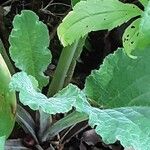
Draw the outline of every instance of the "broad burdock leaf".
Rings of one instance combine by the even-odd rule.
[[[85,85],[85,92],[89,98],[97,102],[98,103],[102,106],[112,108],[116,107],[135,106],[150,106],[150,69],[149,65],[150,59],[150,49],[148,48],[147,48],[143,50],[138,50],[138,49],[134,52],[134,56],[137,56],[137,59],[132,59],[126,55],[122,49],[117,50],[114,54],[109,54],[111,55],[107,56],[102,65],[101,65],[99,70],[96,70],[92,71],[91,75],[87,78]]]
[[[64,46],[66,46],[72,44],[75,40],[79,40],[80,38],[85,36],[88,33],[92,31],[102,30],[106,29],[110,30],[120,25],[134,17],[141,15],[142,11],[136,6],[132,4],[125,4],[117,0],[88,0],[86,1],[81,1],[74,6],[73,11],[70,12],[64,19],[62,23],[58,28],[58,34],[59,38],[63,45]]]
[[[106,143],[113,143],[118,140],[120,141],[123,146],[128,148],[132,147],[136,150],[149,150],[150,148],[149,140],[150,140],[150,104],[150,71],[149,67],[150,57],[150,53],[149,48],[142,50],[138,49],[133,53],[138,59],[132,59],[125,54],[123,50],[119,49],[115,53],[108,56],[105,59],[99,70],[92,71],[91,75],[87,78],[84,91],[89,98],[95,101],[100,104],[104,108],[113,108],[111,109],[105,109],[101,110],[96,108],[91,107],[83,110],[89,115],[89,123],[93,128],[94,126],[96,131]]]
[[[11,79],[11,76],[9,71],[3,58],[0,53],[0,137],[3,136],[5,136],[7,139],[10,134],[14,126],[16,113],[16,99],[15,92],[10,92],[9,88],[9,84]]]
[[[141,36],[142,36],[140,31],[139,31],[141,20],[141,18],[139,18],[137,19],[130,24],[131,25],[127,27],[123,35],[122,42],[123,40],[123,46],[126,53],[132,58],[136,58],[136,56],[134,56],[130,53],[132,53],[132,51],[134,51],[139,41]]]
[[[48,48],[50,40],[48,30],[45,24],[40,21],[39,20],[38,16],[33,12],[28,10],[23,10],[20,15],[16,15],[13,22],[13,28],[9,39],[10,43],[10,53],[11,57],[15,63],[16,67],[17,67],[23,71],[28,72],[26,73],[33,76],[38,80],[40,87],[41,88],[47,85],[48,81],[48,77],[46,77],[43,73],[46,69],[48,65],[51,61],[51,54]]]
[[[149,127],[150,121],[150,107],[136,107],[132,106],[134,107],[127,107],[114,109],[110,109],[102,110],[95,108],[87,108],[87,110],[90,110],[89,117],[89,125],[91,125],[94,129],[94,126],[97,133],[97,134],[101,135],[102,138],[105,143],[110,144],[111,144],[119,140],[124,147],[129,148],[134,148],[134,150],[149,150],[150,148],[150,143],[149,145],[150,137],[150,125]]]
[[[76,106],[79,111],[83,106],[85,104],[83,103],[86,98],[83,92],[80,91],[76,86],[72,85],[70,85],[65,88],[53,97],[49,98],[48,98],[44,95],[42,93],[38,92],[37,88],[34,84],[33,79],[33,76],[31,81],[31,79],[30,75],[29,77],[25,72],[22,72],[15,74],[12,78],[10,85],[10,88],[19,92],[19,97],[22,104],[27,105],[32,109],[35,110],[41,110],[46,113],[50,114],[63,113],[67,112],[72,109],[73,106]]]

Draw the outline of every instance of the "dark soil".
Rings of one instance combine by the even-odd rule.
[[[7,51],[9,48],[8,37],[12,28],[12,21],[15,15],[19,13],[24,9],[28,9],[32,10],[37,13],[41,21],[43,21],[48,27],[51,40],[50,47],[49,47],[52,53],[53,57],[52,64],[50,64],[46,72],[47,75],[53,76],[54,71],[56,67],[61,51],[62,47],[58,39],[56,31],[58,26],[67,13],[71,10],[71,4],[70,0],[56,0],[52,1],[48,0],[0,0],[0,37]],[[117,48],[122,46],[121,38],[124,31],[126,25],[122,25],[122,26],[115,29],[111,31],[103,31],[93,32],[89,34],[87,43],[90,45],[84,47],[84,49],[78,62],[73,76],[72,83],[76,84],[82,89],[84,85],[85,79],[90,73],[92,69],[97,69],[100,65],[105,57],[107,55],[117,49]],[[112,145],[108,145],[104,144],[100,137],[96,134],[94,130],[89,127],[86,122],[77,125],[73,128],[70,131],[64,138],[62,144],[57,144],[57,138],[50,142],[54,145],[55,149],[74,150],[122,150],[123,148],[118,142]],[[23,143],[26,145],[30,144],[30,143],[34,145],[32,138],[23,131],[17,124],[10,138],[22,138]],[[127,1],[127,0],[123,2],[133,2],[138,4],[137,0],[133,0]],[[42,143],[43,148],[47,149],[47,143]],[[51,5],[46,9],[44,9],[48,4],[51,1]],[[59,135],[63,136],[66,132],[65,130]],[[30,113],[34,116],[33,112]],[[61,3],[58,5],[55,3]],[[34,149],[33,147],[30,149]]]

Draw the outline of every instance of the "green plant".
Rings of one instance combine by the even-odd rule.
[[[11,77],[8,69],[4,61],[2,55],[1,57],[1,53],[0,56],[0,88],[0,116],[1,120],[0,125],[0,140],[2,144],[3,142],[1,141],[5,141],[5,137],[6,139],[10,134],[11,133],[15,122],[16,106],[16,101],[15,92],[10,92],[9,89],[9,85]],[[3,143],[2,146],[3,148]]]
[[[22,11],[21,15],[16,16],[13,23],[14,27],[10,36],[10,54],[16,66],[22,71],[13,75],[10,85],[11,90],[19,91],[19,98],[22,104],[28,106],[33,110],[39,111],[40,116],[38,120],[40,123],[40,129],[38,133],[35,132],[35,124],[33,120],[30,116],[22,107],[18,107],[17,119],[26,132],[30,133],[36,142],[36,147],[42,150],[40,143],[50,140],[62,130],[70,126],[85,120],[89,119],[89,125],[95,129],[97,133],[101,136],[106,143],[113,143],[118,139],[124,147],[131,147],[137,150],[149,150],[150,146],[148,142],[150,140],[149,136],[150,132],[149,125],[150,120],[149,99],[149,83],[150,75],[149,62],[150,58],[149,45],[149,16],[150,2],[146,0],[139,1],[146,7],[144,12],[136,6],[132,4],[125,4],[117,0],[88,0],[86,1],[81,1],[75,5],[72,11],[65,18],[58,28],[58,36],[64,47],[61,54],[55,74],[49,87],[47,97],[41,93],[41,89],[48,84],[48,78],[43,73],[47,66],[51,61],[51,56],[50,52],[47,48],[49,44],[49,40],[48,31],[45,25],[39,21],[37,16],[32,11]],[[76,61],[80,54],[86,37],[89,32],[99,30],[106,29],[110,30],[135,17],[137,17],[126,30],[123,36],[123,41],[124,49],[119,49],[113,54],[107,56],[99,70],[92,71],[91,75],[86,79],[85,88],[81,90],[73,84],[66,85],[70,82]],[[72,106],[77,110],[69,114],[59,121],[48,127],[50,122],[47,122],[50,116],[49,114],[64,113],[72,110]],[[90,102],[97,104],[100,108],[91,107]],[[41,126],[46,122],[46,126]],[[129,58],[132,57],[137,59]]]

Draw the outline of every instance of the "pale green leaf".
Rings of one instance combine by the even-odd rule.
[[[149,14],[150,4],[147,5],[149,6],[147,6],[145,11],[144,12],[142,16],[142,18],[139,18],[132,23],[131,24],[125,31],[124,35],[123,36],[123,45],[126,52],[130,57],[134,58],[137,57],[132,55],[132,51],[137,50],[135,49],[139,48],[143,49],[149,45],[150,45],[149,36],[150,38],[150,27],[149,29],[150,22],[150,18]],[[146,2],[148,3],[148,1]]]
[[[150,2],[149,2],[142,16],[139,27],[139,31],[138,42],[136,42],[136,48],[134,49],[141,48],[139,49],[144,49],[150,45],[150,40],[149,42],[150,34],[150,29],[149,24],[150,26],[150,20],[149,22],[150,18],[149,12],[150,10]]]
[[[141,24],[141,29],[140,27],[141,31],[142,33],[143,31],[144,35],[145,35],[149,37],[150,37],[150,2],[149,2],[146,8],[146,9],[143,14]]]
[[[144,7],[146,7],[148,3],[149,0],[139,0]]]
[[[4,150],[5,144],[5,139],[6,141],[5,136],[1,136],[3,137],[0,137],[0,150]]]
[[[135,149],[136,150],[149,150],[150,148],[150,143],[149,145],[150,137],[150,125],[149,127],[150,121],[150,107],[124,107],[126,108],[110,109],[102,110],[94,108],[88,108],[86,109],[91,109],[91,112],[89,114],[89,123],[93,128],[96,127],[95,129],[97,133],[97,134],[101,135],[101,136],[105,143],[107,143],[111,144],[119,140],[124,147],[131,148],[131,147]]]
[[[149,14],[150,4],[146,7],[146,9],[143,14],[142,17],[143,18],[139,18],[131,23],[131,25],[126,29],[124,34],[123,37],[123,45],[126,52],[130,57],[135,58],[137,57],[132,55],[132,51],[137,50],[135,49],[139,48],[143,49],[149,45],[150,45],[149,39],[150,35],[150,27],[149,29],[150,22],[150,18]],[[148,1],[147,2],[148,4]]]
[[[28,74],[33,76],[38,80],[40,87],[41,88],[47,85],[48,81],[48,77],[46,77],[43,73],[46,69],[48,65],[51,61],[51,55],[49,49],[48,51],[49,42],[50,42],[48,30],[45,24],[44,25],[41,21],[40,22],[38,17],[34,12],[27,10],[23,10],[20,15],[16,15],[13,22],[13,29],[12,31],[9,39],[10,43],[10,53],[11,57],[15,63],[16,67],[17,67],[23,71],[27,72]]]
[[[139,29],[141,20],[141,18],[140,18],[136,20],[130,24],[131,25],[127,27],[123,35],[123,46],[125,50],[126,53],[132,58],[136,58],[136,56],[134,56],[131,54],[133,50],[135,50],[136,47],[139,41],[140,37],[141,33],[140,35]]]
[[[10,88],[19,92],[20,92],[19,95],[20,100],[24,105],[28,105],[31,109],[36,110],[40,110],[40,109],[44,112],[50,114],[62,113],[67,112],[72,109],[73,106],[76,106],[79,111],[83,105],[83,100],[87,98],[85,96],[82,92],[82,95],[81,92],[76,86],[72,85],[70,85],[65,88],[53,97],[49,98],[48,98],[44,95],[36,90],[37,89],[31,80],[31,78],[24,72],[20,72],[22,73],[18,73],[13,76],[10,84]]]
[[[80,38],[84,36],[88,33],[92,31],[102,30],[106,29],[110,30],[120,25],[134,17],[140,15],[142,11],[136,6],[132,4],[125,4],[117,0],[88,0],[86,1],[81,1],[75,5],[75,6],[71,12],[65,17],[62,23],[58,28],[58,34],[59,38],[63,45],[64,46],[66,46],[72,44],[75,40],[79,40]]]
[[[133,54],[138,57],[136,58],[138,59],[132,59],[125,54],[123,50],[119,49],[113,54],[111,54],[104,60],[103,65],[101,65],[99,70],[96,70],[92,71],[91,75],[87,78],[84,90],[89,98],[95,101],[101,105],[105,107],[120,107],[136,105],[139,106],[140,105],[146,106],[150,106],[150,99],[149,101],[150,93],[150,69],[149,65],[150,59],[150,51],[148,47],[147,49],[141,50],[136,50]]]

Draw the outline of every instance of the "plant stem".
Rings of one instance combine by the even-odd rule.
[[[58,64],[56,70],[54,74],[54,76],[48,90],[47,96],[49,97],[54,95],[55,94],[60,90],[63,88],[64,82],[69,68],[73,58],[74,54],[75,54],[78,43],[79,42],[77,42],[73,43],[73,44],[63,48],[62,52],[60,56]]]
[[[6,49],[5,49],[3,44],[0,38],[0,47],[1,53],[4,59],[11,74],[11,75],[15,74],[15,70],[12,63],[11,62],[11,61],[8,55],[7,54]]]
[[[69,68],[67,74],[64,84],[64,87],[68,85],[70,83],[75,69],[77,61],[80,56],[81,53],[83,49],[83,47],[85,43],[86,35],[85,37],[79,40],[78,45],[76,49],[76,51],[73,58]]]
[[[82,48],[85,42],[86,36],[85,37],[81,39],[77,42],[76,42],[69,46],[63,48],[61,55],[59,59],[59,61],[55,72],[54,77],[49,87],[47,96],[49,97],[54,95],[55,94],[65,86],[67,86],[71,79],[74,72],[75,66],[76,66],[76,62],[82,51]]]
[[[76,112],[73,112],[70,114],[66,116],[62,119],[58,121],[50,127],[45,131],[42,137],[42,142],[49,140],[55,136],[60,132],[65,129],[75,124],[79,123],[88,119],[88,115],[84,113],[80,113],[75,111]]]

